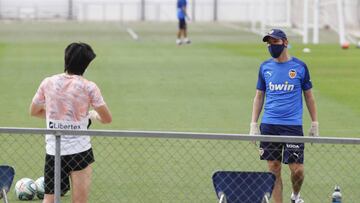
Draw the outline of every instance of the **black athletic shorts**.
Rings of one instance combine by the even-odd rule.
[[[186,29],[187,26],[186,21],[185,19],[179,19],[179,29]]]
[[[61,193],[63,194],[70,189],[69,178],[70,172],[82,170],[95,161],[92,149],[91,147],[89,150],[76,154],[67,155],[61,156]],[[45,161],[44,177],[45,187],[45,194],[54,194],[54,168],[55,156],[46,154]]]
[[[304,143],[287,143],[265,142],[260,142],[260,160],[276,160],[281,161],[285,164],[298,163],[303,164],[304,160],[304,150],[305,146]],[[260,130],[262,135],[276,135],[280,136],[284,135],[293,136],[303,136],[303,130],[301,125],[280,125],[266,124],[262,123],[260,126]]]

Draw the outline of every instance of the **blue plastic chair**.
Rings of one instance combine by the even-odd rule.
[[[7,193],[10,189],[14,178],[15,172],[14,168],[10,166],[4,165],[0,165],[0,190],[1,188],[0,196],[0,200],[3,196],[4,198],[4,203],[8,203],[7,194]]]
[[[275,181],[275,174],[268,172],[247,172],[225,171],[218,171],[213,174],[212,178],[216,193],[220,203],[269,203]]]

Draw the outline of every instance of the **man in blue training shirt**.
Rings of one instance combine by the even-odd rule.
[[[258,76],[257,89],[253,104],[252,117],[250,127],[250,135],[257,135],[261,133],[263,135],[274,135],[303,136],[302,121],[303,106],[302,101],[302,92],[304,95],[305,100],[312,122],[309,132],[310,136],[319,136],[316,106],[312,91],[312,84],[306,64],[297,58],[290,56],[287,49],[288,41],[285,33],[281,30],[277,29],[272,29],[262,40],[267,43],[270,54],[273,57],[261,64]],[[305,202],[300,198],[300,191],[304,178],[304,168],[303,164],[304,158],[304,143],[290,143],[260,142],[260,159],[267,160],[269,170],[275,174],[276,178],[275,185],[273,191],[273,198],[276,203],[283,203],[282,196],[281,161],[289,166],[291,173],[292,188],[291,203],[301,203]],[[264,111],[259,131],[257,122],[262,109],[264,104]]]
[[[187,0],[177,0],[177,15],[179,22],[179,31],[178,29],[176,44],[179,45],[184,44],[182,43],[189,44],[192,42],[188,39],[187,34],[187,29],[186,18],[190,19],[189,18],[186,11],[187,4]],[[182,39],[183,36],[183,41]]]

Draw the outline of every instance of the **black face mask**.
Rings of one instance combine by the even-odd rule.
[[[274,44],[270,44],[268,47],[268,49],[270,53],[273,58],[277,58],[279,57],[286,46],[284,44],[278,45]]]

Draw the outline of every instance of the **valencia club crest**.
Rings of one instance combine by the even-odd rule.
[[[289,72],[289,76],[292,80],[293,79],[296,77],[297,73],[294,69],[291,69]]]

